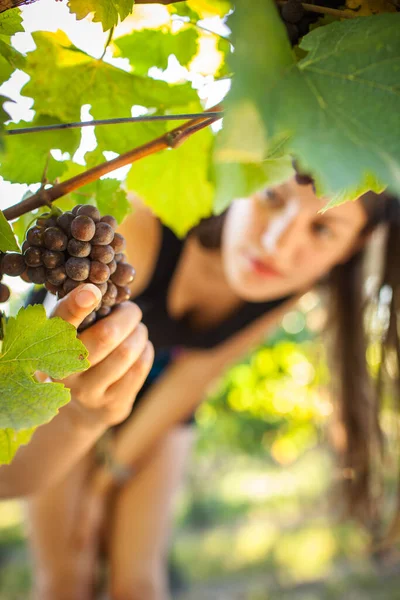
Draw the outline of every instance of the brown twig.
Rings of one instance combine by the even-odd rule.
[[[209,116],[208,112],[212,113],[222,109],[218,106],[205,111],[201,116],[190,120],[180,126],[149,142],[111,160],[100,164],[74,177],[45,189],[41,189],[30,197],[6,209],[3,213],[7,220],[12,220],[41,206],[48,205],[55,200],[81,187],[99,179],[104,175],[166,148],[175,148],[179,146],[190,136],[197,131],[210,125],[221,118],[220,115]]]

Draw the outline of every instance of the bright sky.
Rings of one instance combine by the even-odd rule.
[[[39,30],[56,31],[60,28],[66,33],[73,43],[95,57],[101,56],[109,32],[104,33],[100,24],[86,20],[78,21],[69,13],[66,4],[52,0],[42,0],[37,3],[22,8],[25,29],[27,33],[16,34],[13,39],[14,46],[23,53],[33,50],[35,46],[30,32]],[[174,57],[170,57],[168,69],[163,73],[155,68],[150,75],[172,82],[189,78],[207,107],[217,103],[225,95],[229,85],[228,81],[212,83],[212,78],[201,75],[195,71],[203,72],[204,57],[212,53],[212,40],[206,37],[201,40],[200,53],[191,66],[191,73],[181,67]],[[32,101],[20,95],[21,88],[29,79],[27,75],[18,70],[0,89],[1,93],[13,99],[16,103],[8,103],[6,107],[14,121],[32,120],[34,113],[31,109]],[[139,29],[150,22],[152,26],[162,25],[170,18],[166,7],[159,5],[137,6],[134,14],[136,18],[128,18],[115,29],[114,38],[130,32],[134,29]],[[28,189],[27,185],[11,184],[0,177],[0,210],[19,201]],[[92,128],[84,128],[82,136],[82,143],[75,157],[76,162],[83,162],[83,155],[96,144]],[[203,20],[202,24],[212,30],[227,36],[228,30],[219,18]],[[129,65],[127,59],[113,59],[109,50],[104,59],[129,71]],[[85,120],[90,120],[89,106],[83,108],[81,118]]]

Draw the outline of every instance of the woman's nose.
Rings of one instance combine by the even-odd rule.
[[[289,231],[293,233],[294,226],[296,222],[300,207],[299,203],[296,199],[292,199],[287,204],[285,208],[277,215],[270,220],[262,234],[260,242],[263,248],[268,254],[276,253],[278,249],[278,245],[282,246],[283,239],[285,239],[285,245],[290,244],[294,242],[293,235],[286,235]]]

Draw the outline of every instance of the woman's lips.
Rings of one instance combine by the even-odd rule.
[[[265,277],[282,277],[282,273],[271,265],[260,260],[252,256],[247,254],[246,257],[250,265],[252,270],[259,275]]]

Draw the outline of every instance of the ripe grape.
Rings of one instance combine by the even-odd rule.
[[[67,211],[69,212],[62,213],[57,219],[57,224],[69,237],[71,234],[71,224],[74,219],[75,219],[75,215],[71,212]]]
[[[114,258],[114,251],[111,245],[93,245],[91,249],[90,257],[92,260],[101,262],[105,264],[109,264]]]
[[[134,268],[130,265],[126,263],[119,263],[115,272],[111,277],[112,281],[119,286],[124,286],[132,282],[135,276],[135,272]]]
[[[58,286],[62,284],[66,279],[67,276],[66,271],[66,266],[62,265],[53,269],[47,269],[46,272],[47,281],[52,284]]]
[[[80,285],[81,285],[81,282],[80,281],[76,281],[72,279],[68,278],[66,278],[63,285],[63,289],[67,295],[67,293],[68,293]]]
[[[117,296],[115,302],[117,304],[127,301],[130,299],[132,293],[129,287],[127,286],[117,286]]]
[[[79,208],[77,212],[77,216],[84,215],[88,216],[89,217],[96,223],[100,221],[101,216],[99,210],[95,207],[91,205],[84,205]]]
[[[43,264],[42,257],[42,253],[40,248],[32,246],[32,247],[27,248],[24,254],[24,259],[27,266],[31,267],[35,267],[40,266]]]
[[[43,266],[39,266],[37,267],[28,267],[27,270],[27,274],[31,282],[37,284],[44,284],[46,281],[46,271],[44,267]]]
[[[27,231],[26,238],[27,242],[32,246],[43,246],[43,235],[44,231],[42,227],[34,226]]]
[[[281,10],[282,18],[288,23],[296,24],[300,21],[304,14],[304,8],[299,0],[289,0],[282,6]]]
[[[114,231],[112,227],[107,223],[103,222],[98,222],[95,227],[95,233],[92,240],[93,244],[103,245],[107,245],[111,244],[114,238]]]
[[[85,241],[80,241],[73,238],[69,240],[67,248],[68,251],[71,256],[83,258],[89,256],[92,247],[90,243]]]
[[[124,262],[128,261],[127,260],[125,254],[121,253],[116,253],[114,258],[117,263]]]
[[[107,282],[102,283],[94,284],[97,288],[98,287],[101,292],[102,296],[106,293],[108,285]]]
[[[113,229],[115,231],[118,225],[118,223],[116,219],[112,216],[110,215],[105,215],[105,216],[101,218],[101,222],[104,222],[110,225]]]
[[[56,227],[48,227],[44,232],[44,244],[47,249],[55,251],[63,251],[67,248],[68,239],[64,232],[60,228]]]
[[[3,284],[5,283],[0,283],[0,303],[2,303],[7,302],[10,296],[10,290],[7,285]]]
[[[81,215],[75,217],[71,224],[71,233],[73,237],[77,240],[82,241],[88,241],[92,240],[96,230],[96,226],[93,220],[89,217],[85,215]]]
[[[113,241],[110,244],[116,253],[121,253],[125,250],[126,246],[126,242],[124,237],[120,234],[115,232]]]
[[[2,259],[1,265],[2,273],[10,276],[15,277],[19,276],[25,271],[26,267],[24,258],[21,254],[15,253],[6,253]]]
[[[110,275],[111,275],[116,272],[115,271],[117,267],[117,263],[114,258],[109,264],[108,262],[108,266],[110,270]]]
[[[96,312],[97,314],[97,318],[103,318],[107,316],[111,313],[112,307],[102,305],[100,308],[98,308]]]
[[[55,295],[56,294],[60,291],[60,286],[54,285],[51,283],[47,281],[44,283],[46,290]]]
[[[96,321],[96,312],[94,311],[88,315],[82,322],[78,328],[79,333],[81,331],[82,331],[87,328],[91,325]]]
[[[49,250],[46,249],[42,251],[42,260],[45,267],[50,268],[55,268],[63,264],[65,259],[64,258],[64,254],[61,252]]]
[[[76,216],[78,212],[78,211],[83,205],[81,204],[76,205],[74,208],[73,208],[71,212]]]
[[[110,306],[110,307],[114,305],[118,292],[117,288],[112,282],[108,282],[107,290],[102,299],[102,306]]]
[[[110,271],[107,265],[96,261],[92,261],[90,265],[90,271],[89,278],[92,283],[98,284],[106,282],[110,276]]]
[[[65,266],[66,272],[68,276],[75,281],[83,281],[88,278],[91,264],[89,259],[85,258],[71,257],[66,261]]]

